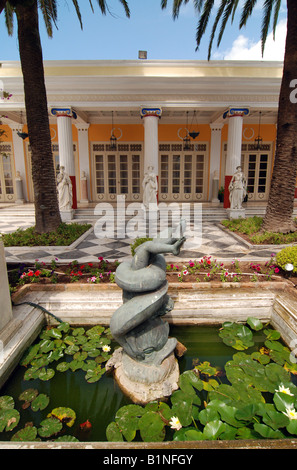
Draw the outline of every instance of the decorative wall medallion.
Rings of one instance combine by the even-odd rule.
[[[243,131],[243,137],[247,140],[251,140],[254,136],[255,133],[253,128],[247,127],[245,127]]]

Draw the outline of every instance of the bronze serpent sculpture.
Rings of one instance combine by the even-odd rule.
[[[152,389],[152,382],[162,382],[163,389],[167,378],[174,366],[172,361],[176,361],[173,352],[177,343],[176,338],[169,338],[169,325],[161,317],[173,309],[174,301],[167,295],[168,287],[166,276],[166,262],[163,254],[168,253],[178,255],[185,240],[184,236],[177,238],[171,235],[168,239],[159,237],[151,241],[146,241],[135,250],[135,254],[131,261],[121,263],[116,270],[115,281],[123,291],[123,303],[114,313],[110,322],[110,327],[113,338],[119,343],[122,348],[119,354],[121,366],[115,365],[116,358],[112,366],[121,368],[122,372],[116,371],[135,383],[149,384]],[[180,221],[181,228],[184,223]]]

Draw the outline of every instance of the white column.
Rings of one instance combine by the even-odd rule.
[[[236,167],[241,165],[241,156],[242,138],[243,116],[249,114],[249,110],[246,108],[231,108],[224,114],[224,118],[228,117],[228,140],[227,155],[225,173],[225,180],[224,203],[224,207],[226,208],[230,206],[229,199],[229,192],[228,190],[229,184],[234,173],[235,173]]]
[[[51,108],[51,114],[57,117],[58,136],[59,150],[59,159],[60,167],[64,165],[65,171],[72,181],[73,201],[73,209],[77,208],[76,182],[75,171],[75,167],[73,147],[72,126],[72,118],[76,119],[76,115],[74,111],[69,107],[63,108]]]
[[[86,203],[90,200],[90,176],[89,153],[89,144],[88,135],[89,123],[77,123],[76,126],[78,133],[79,162],[81,190],[80,199],[81,202]]]
[[[16,173],[20,176],[21,180],[21,188],[22,194],[17,194],[17,198],[16,202],[21,202],[28,201],[27,181],[26,174],[25,160],[24,147],[23,139],[16,133],[22,132],[23,125],[15,123],[12,123],[8,125],[12,131],[13,147],[15,167]]]
[[[162,112],[161,108],[145,108],[145,107],[141,109],[141,117],[143,118],[144,130],[144,173],[148,172],[149,166],[153,167],[153,171],[158,177],[158,151],[159,147],[158,140],[158,124],[160,117],[161,119]]]
[[[220,171],[221,143],[221,136],[223,124],[217,123],[219,124],[210,124],[211,130],[210,160],[210,170],[209,193],[209,200],[213,202],[219,202],[217,193],[218,189],[218,183]]]

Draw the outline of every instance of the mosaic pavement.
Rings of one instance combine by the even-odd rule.
[[[60,263],[68,263],[76,259],[79,263],[89,262],[95,262],[101,256],[108,260],[123,260],[131,258],[131,250],[130,245],[134,240],[127,238],[122,239],[112,238],[108,238],[100,239],[96,237],[92,229],[80,242],[68,247],[41,247],[5,248],[6,259],[8,263],[31,263],[38,259],[47,263],[56,257]],[[231,234],[222,229],[217,222],[203,221],[202,226],[202,236],[200,241],[192,238],[187,239],[179,256],[175,257],[170,255],[166,255],[166,260],[171,261],[187,261],[191,259],[199,259],[205,255],[210,255],[219,260],[230,260],[236,258],[240,260],[254,260],[269,259],[272,252],[278,251],[280,247],[259,248],[251,247]],[[5,233],[11,232],[19,228],[26,228],[34,224],[34,218],[19,218],[15,216],[11,218],[0,219],[0,232]],[[82,222],[87,222],[87,220],[79,220]],[[88,221],[94,224],[94,220]]]

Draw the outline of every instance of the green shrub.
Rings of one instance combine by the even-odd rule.
[[[227,228],[231,231],[239,232],[248,235],[254,234],[260,230],[263,222],[263,218],[256,216],[253,217],[225,220],[224,219],[221,223]]]
[[[147,241],[149,241],[153,240],[153,238],[145,237],[137,237],[134,242],[130,245],[131,249],[132,256],[136,255],[135,254],[135,251],[137,247]]]
[[[293,272],[297,272],[297,246],[289,246],[284,248],[279,252],[277,253],[276,258],[276,262],[279,267],[285,270],[285,266],[288,264],[292,264],[294,268],[293,267]]]
[[[93,225],[89,224],[69,223],[71,224],[61,223],[57,230],[47,233],[39,234],[35,232],[35,227],[30,227],[26,229],[17,229],[15,232],[6,234],[1,234],[3,243],[5,247],[12,246],[68,246],[86,232]]]

